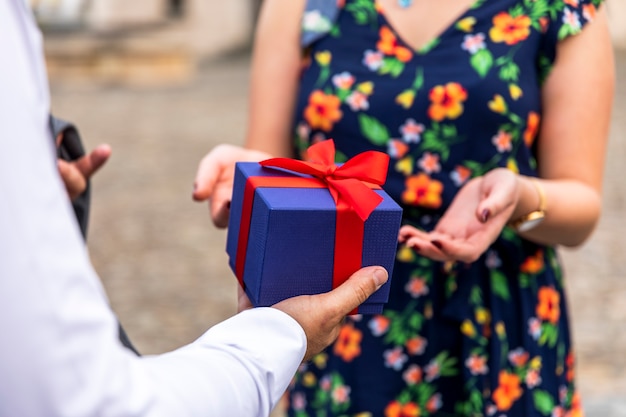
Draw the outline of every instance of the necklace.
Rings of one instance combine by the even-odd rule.
[[[411,6],[413,2],[413,0],[397,0],[398,5],[402,8],[407,8]]]

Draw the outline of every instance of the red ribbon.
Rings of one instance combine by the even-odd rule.
[[[255,190],[260,187],[291,188],[327,188],[337,206],[333,276],[333,289],[341,284],[362,265],[362,244],[364,233],[364,223],[370,215],[383,199],[371,188],[379,188],[384,184],[387,173],[389,158],[386,154],[374,151],[368,151],[357,155],[339,167],[334,163],[335,153],[334,143],[331,139],[312,145],[307,151],[309,161],[302,161],[285,158],[274,158],[259,162],[264,167],[280,169],[313,176],[309,177],[296,176],[292,177],[249,177],[245,185],[235,267],[235,272],[240,284],[244,288],[243,275],[245,263],[254,195]]]

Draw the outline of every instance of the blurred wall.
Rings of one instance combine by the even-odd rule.
[[[178,30],[182,32],[187,45],[191,48],[192,52],[202,57],[218,54],[224,51],[247,45],[250,39],[253,20],[253,8],[254,0],[181,0],[174,2],[170,0],[89,0],[90,5],[86,9],[86,22],[88,27],[103,31],[124,27],[139,27],[174,20]],[[180,16],[172,16],[172,3],[177,3],[181,11]]]
[[[615,46],[619,48],[626,48],[626,0],[607,0],[607,14],[608,12],[610,26]]]

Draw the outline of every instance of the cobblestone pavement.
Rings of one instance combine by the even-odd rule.
[[[212,325],[235,313],[235,281],[228,267],[225,252],[225,231],[212,228],[206,206],[191,201],[192,183],[199,160],[210,148],[221,142],[240,144],[244,133],[248,68],[248,58],[240,55],[204,65],[196,79],[184,86],[147,90],[80,83],[52,83],[53,113],[76,121],[89,148],[106,141],[114,148],[113,158],[94,181],[93,207],[90,231],[90,249],[94,266],[102,278],[114,308],[139,350],[146,354],[164,352],[191,341]],[[564,251],[571,309],[578,352],[578,377],[588,415],[592,417],[626,416],[626,245],[623,239],[626,208],[626,187],[623,182],[626,154],[626,53],[619,53],[617,98],[606,170],[605,210],[595,235],[580,249]]]

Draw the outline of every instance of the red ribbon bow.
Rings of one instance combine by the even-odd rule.
[[[353,210],[364,222],[384,198],[370,188],[367,183],[374,184],[380,186],[384,184],[386,179],[389,161],[388,155],[375,151],[367,151],[355,156],[340,166],[335,165],[335,148],[333,139],[329,139],[315,144],[307,149],[308,161],[303,161],[286,158],[273,158],[259,162],[264,167],[285,169],[290,171],[314,176],[326,184],[336,204],[341,201]]]

